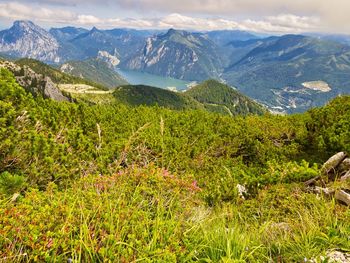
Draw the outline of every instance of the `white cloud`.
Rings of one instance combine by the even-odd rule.
[[[121,19],[115,18],[117,19],[108,19],[102,24],[100,25],[103,27],[116,27],[135,28],[154,28],[155,26],[154,20],[140,19]]]
[[[185,29],[211,30],[230,29],[236,29],[260,32],[287,33],[294,33],[308,31],[319,30],[317,18],[309,17],[304,17],[288,14],[284,14],[276,16],[270,16],[260,20],[253,20],[249,19],[238,22],[232,20],[211,18],[207,19],[190,17],[177,14],[172,14],[163,18],[158,22],[157,27],[166,28],[172,27],[176,28]]]
[[[104,22],[100,19],[94,16],[90,15],[79,15],[78,14],[76,23],[80,25],[95,25],[103,23]]]
[[[165,15],[173,13],[179,13],[189,15],[209,16],[214,15],[236,18],[236,17],[255,18],[255,20],[260,20],[264,17],[270,16],[274,17],[280,14],[294,14],[300,17],[307,16],[319,17],[322,24],[322,28],[331,31],[346,32],[350,33],[349,20],[350,0],[175,0],[102,0],[15,0],[19,2],[32,5],[35,4],[55,6],[75,6],[76,8],[89,6],[100,10],[104,10],[108,13],[117,10],[128,10],[140,14],[160,14]],[[0,0],[0,2],[9,2],[14,0]]]
[[[0,3],[0,18],[7,19],[23,19],[34,20],[34,22],[43,22],[51,24],[62,24],[84,26],[96,26],[100,28],[125,27],[134,28],[160,28],[165,29],[172,28],[192,30],[207,30],[236,29],[260,32],[279,33],[296,33],[308,31],[321,31],[321,25],[320,20],[316,17],[300,16],[289,14],[282,14],[274,16],[267,16],[260,19],[248,19],[240,21],[235,21],[230,19],[218,18],[208,18],[187,16],[176,13],[171,14],[158,18],[130,19],[132,18],[100,18],[92,15],[84,14],[77,14],[73,12],[62,9],[54,8],[35,8],[30,5],[26,5],[14,2],[15,3]],[[211,0],[207,0],[209,3]]]
[[[45,8],[33,8],[29,6],[21,4],[15,2],[13,3],[0,3],[0,17],[4,18],[13,19],[25,19],[43,21],[54,21],[59,23],[64,22],[72,21],[76,18],[74,14],[68,11],[62,10],[56,10]]]
[[[258,20],[268,16],[275,17],[281,14],[294,14],[299,17],[318,17],[323,30],[337,32],[350,33],[349,20],[350,0],[175,0],[177,1],[169,0],[117,0],[113,1],[123,8],[133,10],[152,11],[156,11],[168,13],[172,13],[210,15],[216,15],[228,17],[259,17]],[[300,27],[300,19],[298,19],[298,27]],[[294,21],[287,21],[288,23]],[[272,21],[267,21],[271,23]]]

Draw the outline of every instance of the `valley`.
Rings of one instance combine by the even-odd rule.
[[[10,2],[5,0],[0,3],[0,25],[6,16],[13,25],[0,31],[0,262],[63,262],[74,263],[87,262],[252,263],[259,262],[350,263],[350,37],[337,31],[326,33],[312,33],[323,17],[309,17],[310,9],[305,7],[299,16],[287,13],[275,15],[276,10],[287,10],[295,1],[279,4],[275,1],[256,4],[237,1],[130,1],[110,1],[102,4],[95,1],[28,1]],[[244,9],[252,9],[255,18],[243,16]],[[149,18],[154,14],[160,15],[170,11],[168,16]],[[33,18],[34,22],[26,20],[12,21],[13,17],[20,19]],[[192,16],[175,13],[184,9]],[[228,19],[228,14],[240,19],[236,21]],[[304,2],[293,9],[296,13]]]
[[[343,36],[286,35],[263,37],[245,31],[230,31],[194,32],[172,29],[165,31],[119,29],[103,30],[95,27],[90,30],[72,27],[54,28],[47,31],[34,23],[27,21],[17,21],[10,29],[0,32],[0,52],[13,57],[28,57],[55,64],[63,71],[104,85],[110,88],[125,84],[144,85],[183,91],[193,82],[199,83],[208,79],[216,79],[224,82],[256,100],[272,110],[282,113],[302,112],[312,107],[324,105],[328,100],[342,94],[348,94],[350,82],[350,47]],[[115,66],[118,70],[113,73]]]

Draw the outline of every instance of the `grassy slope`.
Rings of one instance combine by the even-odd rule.
[[[72,261],[97,262],[105,260],[126,262],[147,260],[157,262],[299,262],[325,255],[327,250],[335,248],[350,249],[349,234],[350,211],[331,199],[316,196],[305,191],[303,181],[320,173],[317,165],[310,165],[307,161],[316,160],[320,163],[339,150],[350,151],[349,135],[350,97],[339,97],[327,106],[302,115],[230,117],[199,111],[174,111],[157,107],[128,107],[121,105],[88,106],[84,104],[60,103],[31,96],[18,86],[7,70],[0,70],[0,172],[0,261]],[[237,183],[245,185],[249,192],[245,200],[240,199],[236,188]],[[15,202],[10,200],[15,192],[21,193]],[[349,187],[349,181],[342,184]]]
[[[105,86],[110,88],[114,88],[121,85],[126,85],[127,81],[121,77],[118,73],[108,67],[107,63],[104,62],[97,59],[91,59],[84,61],[71,61],[66,63],[73,67],[73,68],[69,73],[75,76],[82,77],[85,79],[99,83]]]

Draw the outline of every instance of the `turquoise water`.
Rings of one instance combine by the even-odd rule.
[[[188,89],[189,84],[190,85],[194,83],[193,82],[176,79],[168,77],[164,77],[147,73],[135,71],[117,69],[115,70],[131,84],[134,85],[139,85],[139,84],[157,87],[159,88],[168,89],[174,90],[174,88],[179,91]]]

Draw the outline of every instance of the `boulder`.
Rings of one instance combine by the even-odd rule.
[[[49,77],[45,77],[44,80],[45,85],[43,91],[45,97],[50,98],[57,101],[69,101],[67,97],[65,97],[62,93],[52,81]]]

